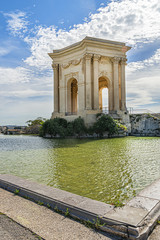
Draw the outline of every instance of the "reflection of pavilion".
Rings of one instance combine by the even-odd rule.
[[[53,51],[53,53],[49,53],[49,55],[53,60],[52,66],[54,70],[54,111],[51,118],[58,117],[63,117],[70,121],[79,116],[83,117],[86,124],[94,123],[96,114],[102,111],[103,106],[102,101],[102,90],[107,87],[108,91],[108,108],[110,114],[118,114],[122,119],[125,116],[126,110],[125,75],[126,53],[130,48],[123,43],[88,37],[82,40],[82,41],[62,49]]]

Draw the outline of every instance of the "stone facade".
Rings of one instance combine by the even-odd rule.
[[[110,114],[118,114],[124,122],[128,121],[126,115],[128,116],[126,107],[125,76],[126,53],[130,48],[123,43],[94,38],[86,37],[82,41],[65,48],[59,50],[55,50],[49,54],[53,61],[52,65],[54,73],[54,110],[52,114],[52,118],[58,117],[62,117],[70,121],[80,116],[82,117],[87,125],[92,124],[96,118],[96,114],[103,111],[102,106],[102,88],[108,88],[108,109]]]

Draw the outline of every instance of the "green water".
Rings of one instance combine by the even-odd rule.
[[[160,138],[149,138],[131,137],[112,139],[95,140],[61,139],[44,139],[37,137],[23,136],[6,136],[0,135],[0,173],[8,173],[39,182],[77,194],[108,203],[114,202],[118,200],[123,201],[131,198],[142,189],[158,178],[160,178]]]

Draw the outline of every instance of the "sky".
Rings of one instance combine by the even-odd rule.
[[[59,49],[79,41],[88,36],[124,42],[133,48],[127,52],[126,80],[127,102],[127,107],[137,109],[146,109],[155,112],[160,112],[160,0],[115,0],[111,1],[99,0],[38,0],[1,0],[0,9],[0,125],[14,124],[19,125],[25,125],[27,120],[34,119],[38,117],[50,118],[53,110],[53,73],[51,65],[51,60],[47,53],[51,52],[55,49]]]

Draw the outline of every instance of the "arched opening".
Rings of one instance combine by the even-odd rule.
[[[77,114],[78,106],[78,84],[76,79],[72,79],[68,81],[67,88],[67,114],[72,115]]]
[[[106,78],[102,77],[100,77],[99,80],[99,109],[103,111],[101,112],[108,113],[109,109],[109,93],[108,89],[109,87],[108,80]]]
[[[77,97],[78,93],[78,88],[77,81],[75,78],[71,83],[71,112],[74,114],[78,113],[77,112],[77,99],[78,101]]]

